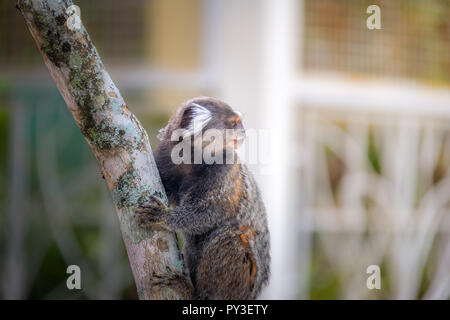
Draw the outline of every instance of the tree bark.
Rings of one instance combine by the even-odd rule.
[[[113,83],[102,62],[83,25],[79,29],[71,30],[66,23],[69,15],[65,10],[74,3],[69,0],[18,0],[17,7],[21,12],[45,62],[67,106],[101,166],[108,187],[112,196],[120,223],[121,230],[140,299],[189,299],[175,289],[152,287],[150,281],[150,275],[154,272],[164,273],[167,267],[183,272],[183,263],[175,233],[163,230],[144,230],[138,227],[134,219],[134,209],[151,195],[155,195],[160,198],[167,204],[167,198],[152,153],[147,133],[125,103],[119,91]]]

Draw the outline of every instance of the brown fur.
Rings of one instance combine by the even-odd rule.
[[[197,268],[197,289],[201,294],[200,298],[217,299],[249,299],[254,298],[251,294],[256,275],[256,262],[249,244],[245,235],[230,230],[226,230],[221,234],[213,235],[214,239],[205,246],[200,262]],[[216,257],[216,263],[211,263],[210,257]]]

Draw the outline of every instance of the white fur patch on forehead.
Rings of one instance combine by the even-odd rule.
[[[233,109],[234,113],[236,113],[241,119],[242,117],[242,113],[238,111],[234,110]]]
[[[192,103],[193,108],[191,108],[193,118],[186,129],[188,131],[182,137],[186,137],[200,133],[203,129],[209,122],[211,120],[212,116],[211,112],[208,109],[201,105],[196,103]]]

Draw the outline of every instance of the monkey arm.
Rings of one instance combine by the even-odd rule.
[[[218,209],[210,203],[203,201],[197,203],[190,201],[184,201],[179,205],[169,210],[166,220],[166,224],[171,228],[192,234],[199,234],[207,231],[218,224],[223,220],[223,216]]]
[[[136,216],[138,224],[142,227],[146,227],[155,224],[159,224],[163,227],[168,227],[168,229],[177,230],[192,234],[197,234],[205,232],[217,225],[223,220],[224,214],[215,206],[207,201],[195,199],[191,197],[187,197],[178,205],[172,208],[167,207],[158,197],[151,196],[148,202],[140,207],[136,211]]]

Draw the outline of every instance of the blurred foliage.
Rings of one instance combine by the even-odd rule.
[[[7,179],[8,168],[7,166],[8,162],[7,151],[9,146],[8,141],[9,137],[8,124],[9,119],[7,110],[0,107],[0,253],[0,257],[4,256],[4,248],[1,244],[4,244],[6,241],[6,217],[3,213],[7,211],[7,198],[8,194],[7,189]],[[0,271],[2,270],[2,266],[0,264]]]
[[[310,299],[339,299],[340,278],[338,273],[330,272],[333,268],[329,263],[321,250],[314,249],[313,251],[310,268],[309,282],[310,290]],[[312,240],[312,248],[320,248],[318,233],[314,233]]]
[[[368,142],[368,148],[367,152],[368,156],[368,161],[373,170],[378,174],[381,174],[381,168],[380,157],[375,144],[375,139],[373,129],[369,131]]]

